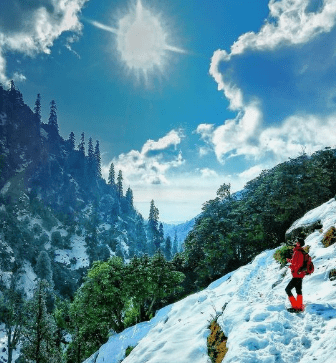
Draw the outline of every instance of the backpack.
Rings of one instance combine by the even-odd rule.
[[[305,271],[308,276],[314,272],[314,265],[313,263],[310,255],[304,251],[303,250],[304,260],[302,267],[298,270],[301,271]]]

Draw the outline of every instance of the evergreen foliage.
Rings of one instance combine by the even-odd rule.
[[[56,102],[53,99],[50,103],[50,113],[48,125],[50,126],[51,131],[53,135],[56,134],[58,135],[59,127],[58,129],[57,112]]]
[[[123,171],[119,170],[117,180],[117,191],[119,199],[120,199],[120,201],[123,196],[123,179],[122,172]]]
[[[41,122],[41,98],[40,94],[37,94],[37,98],[35,102],[34,111],[34,113],[39,123]]]
[[[279,246],[285,239],[285,233],[294,221],[308,211],[327,201],[335,192],[334,180],[336,163],[335,151],[327,149],[316,152],[310,156],[303,154],[298,157],[278,165],[272,169],[263,171],[259,176],[246,184],[242,192],[232,195],[230,191],[230,185],[225,184],[218,189],[216,198],[205,203],[203,207],[203,212],[197,220],[193,229],[189,234],[185,242],[186,271],[188,271],[191,283],[189,287],[192,291],[205,286],[213,280],[234,269],[249,262],[252,258],[265,249]]]
[[[157,207],[155,205],[154,200],[151,200],[150,207],[148,222],[147,231],[148,229],[148,236],[149,252],[152,256],[160,247],[160,243],[159,228],[158,230],[159,224],[159,211]]]
[[[84,158],[85,154],[85,136],[84,131],[81,135],[80,144],[79,142],[78,149],[80,153]]]
[[[69,139],[68,139],[69,141],[70,151],[74,151],[75,147],[75,135],[72,131],[69,135]]]
[[[96,142],[94,155],[95,161],[95,171],[97,179],[102,177],[101,168],[101,157],[100,152],[99,141],[97,140]]]
[[[175,256],[178,252],[178,244],[177,233],[175,230],[174,238],[172,246],[172,256]]]
[[[172,242],[170,236],[168,236],[165,241],[165,247],[164,251],[166,259],[169,261],[172,259]]]
[[[36,269],[36,276],[42,280],[46,280],[50,286],[53,284],[53,278],[52,273],[51,262],[48,253],[45,251],[41,251],[38,256],[35,271]]]
[[[115,174],[114,165],[112,162],[109,169],[108,184],[114,186],[115,184]]]
[[[17,346],[21,338],[25,314],[24,309],[24,299],[23,292],[19,290],[17,285],[18,281],[19,272],[16,268],[12,274],[10,280],[10,285],[8,289],[5,285],[1,285],[0,310],[0,322],[4,324],[4,327],[7,338],[7,349],[8,355],[7,362],[12,363],[13,355],[13,351]]]
[[[127,205],[129,209],[129,210],[133,208],[133,192],[131,188],[129,187],[126,192],[125,198],[126,198]]]
[[[61,352],[57,349],[55,340],[56,326],[54,318],[47,310],[47,295],[48,285],[45,280],[39,280],[32,299],[26,303],[25,323],[23,328],[22,345],[21,353],[28,362],[31,361],[38,363],[59,363],[61,360]]]
[[[153,316],[155,310],[167,302],[168,297],[178,293],[181,289],[180,285],[183,280],[184,276],[181,272],[176,271],[174,265],[166,261],[159,251],[154,257],[150,258],[146,255],[139,258],[135,256],[131,260],[129,264],[124,264],[122,258],[114,257],[105,262],[94,262],[82,286],[76,293],[75,299],[71,305],[70,312],[72,323],[73,340],[68,349],[68,362],[80,362],[97,350],[103,344],[107,341],[109,330],[119,332],[129,325],[145,320]]]

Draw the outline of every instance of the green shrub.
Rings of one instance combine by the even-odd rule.
[[[51,237],[51,241],[52,245],[59,248],[63,248],[63,239],[60,232],[58,231],[54,231],[56,232],[52,232]]]
[[[328,230],[325,234],[322,240],[322,245],[323,243],[324,247],[328,247],[335,243],[336,241],[336,228],[333,226],[328,229]]]
[[[129,346],[126,348],[125,355],[126,357],[130,354],[135,347],[133,346]]]
[[[291,258],[293,253],[294,246],[289,246],[285,245],[277,249],[273,256],[276,261],[280,263],[283,268],[285,266],[287,262],[287,258]]]
[[[35,236],[40,236],[42,232],[43,231],[41,226],[39,224],[35,223],[33,226],[32,231],[33,232]]]

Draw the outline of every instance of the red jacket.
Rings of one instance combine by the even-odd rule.
[[[304,260],[304,253],[302,247],[297,247],[297,245],[294,249],[294,253],[293,254],[292,259],[288,259],[288,263],[289,262],[292,264],[288,267],[290,267],[292,274],[293,277],[296,278],[301,278],[305,277],[306,273],[305,271],[298,272],[299,269],[303,266]]]

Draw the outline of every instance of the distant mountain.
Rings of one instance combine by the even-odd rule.
[[[197,217],[194,218],[186,222],[178,224],[169,224],[163,223],[163,225],[164,235],[166,239],[169,236],[172,240],[173,241],[176,235],[178,243],[178,250],[181,252],[184,241],[187,236],[189,232],[193,227],[195,223],[195,221]]]

